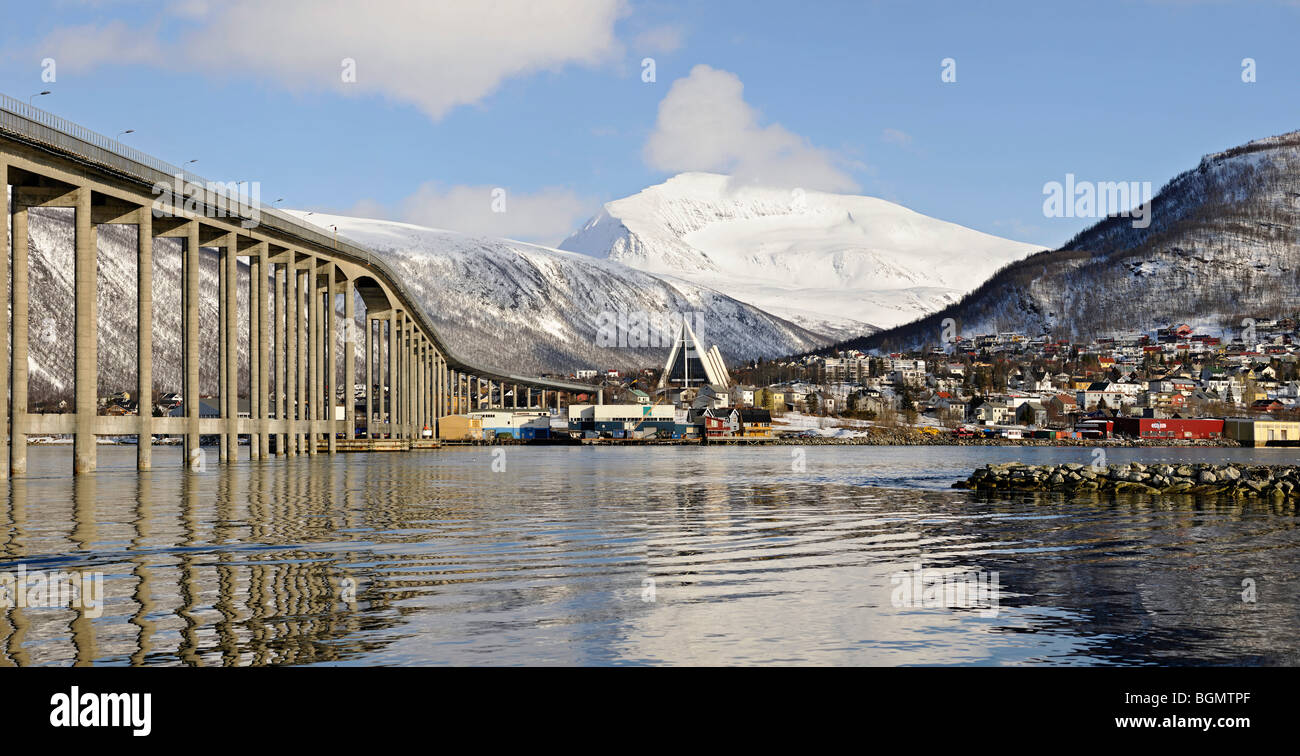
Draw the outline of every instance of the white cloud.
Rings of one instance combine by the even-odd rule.
[[[165,62],[165,52],[158,46],[154,31],[143,32],[120,21],[114,21],[102,26],[80,26],[60,28],[51,33],[36,49],[41,58],[48,57],[55,59],[61,72],[74,72],[87,70],[104,61],[111,61],[121,64],[134,64],[141,63],[161,65]]]
[[[580,197],[570,190],[561,188],[546,188],[530,193],[512,191],[509,187],[459,185],[446,187],[429,181],[393,208],[368,200],[359,203],[346,213],[361,217],[388,219],[475,235],[515,239],[553,246],[561,241],[587,216],[598,203]]]
[[[636,55],[649,54],[670,54],[679,50],[683,46],[685,33],[680,27],[671,25],[662,25],[649,28],[639,33],[634,37],[631,48]]]
[[[842,161],[831,152],[812,146],[806,139],[787,130],[778,124],[760,125],[760,114],[743,99],[743,83],[736,74],[701,64],[694,67],[687,77],[675,81],[659,106],[657,123],[644,148],[644,158],[649,166],[666,172],[709,171],[728,173],[743,181],[780,186],[796,186],[829,191],[857,190],[858,185],[841,167]]]
[[[913,140],[912,136],[901,130],[890,128],[885,128],[882,133],[882,140],[888,143],[903,146],[907,146],[911,144]]]
[[[377,94],[415,105],[436,120],[455,107],[480,101],[508,78],[570,65],[595,65],[615,60],[623,51],[613,27],[626,10],[625,0],[478,0],[471,2],[430,2],[426,0],[371,0],[361,3],[338,0],[230,0],[215,4],[194,0],[183,5],[176,27],[131,29],[120,22],[55,30],[38,48],[73,70],[109,63],[134,62],[183,67],[208,75],[251,74],[293,90],[335,90],[346,93]],[[343,59],[356,60],[356,83],[342,82]]]

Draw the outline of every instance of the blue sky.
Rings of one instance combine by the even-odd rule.
[[[1209,152],[1300,127],[1300,6],[1269,2],[912,3],[614,0],[478,3],[197,0],[166,4],[105,0],[56,0],[7,6],[0,34],[0,91],[20,99],[49,88],[37,105],[105,134],[134,129],[123,141],[177,164],[197,158],[196,171],[212,180],[260,180],[264,202],[284,197],[283,206],[363,214],[553,243],[608,202],[687,169],[750,173],[760,180],[875,195],[986,232],[1055,247],[1090,222],[1043,217],[1043,185],[1073,172],[1080,180],[1165,182]],[[509,212],[489,213],[492,188],[506,188]],[[956,61],[956,82],[941,82],[941,60]],[[1256,82],[1242,82],[1242,58],[1256,60]],[[355,61],[356,82],[342,82],[345,57]],[[655,61],[655,82],[641,80],[645,57]],[[55,82],[42,81],[45,59],[55,60]],[[675,90],[671,119],[659,109]]]

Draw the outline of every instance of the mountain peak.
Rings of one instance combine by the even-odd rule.
[[[740,182],[724,174],[693,172],[679,174],[630,196],[608,202],[584,227],[560,244],[559,248],[617,261],[640,270],[680,278],[713,288],[820,332],[866,332],[908,320],[951,303],[1001,267],[1040,248],[1003,239],[929,217],[883,199]]]

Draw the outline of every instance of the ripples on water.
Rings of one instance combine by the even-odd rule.
[[[1059,447],[804,447],[806,472],[793,472],[791,447],[507,448],[505,472],[493,472],[492,448],[247,463],[197,473],[181,472],[176,449],[156,449],[154,472],[136,475],[133,448],[101,447],[101,472],[72,479],[67,449],[32,448],[31,475],[0,484],[0,569],[101,571],[105,577],[106,607],[99,618],[71,609],[0,609],[0,665],[517,664],[1297,664],[1300,585],[1294,574],[1300,540],[1294,509],[1138,496],[1066,499],[1060,495],[986,496],[947,488],[977,465],[992,461],[1092,461],[1089,451]],[[891,575],[916,565],[999,572],[1003,593],[996,618],[969,609],[893,608]],[[1109,459],[1295,461],[1288,450],[1112,449]],[[1256,581],[1257,603],[1241,600],[1246,578]]]

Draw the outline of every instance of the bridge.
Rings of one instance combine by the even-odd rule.
[[[481,407],[481,386],[487,385],[487,406],[504,406],[510,385],[515,409],[525,391],[524,407],[560,407],[561,394],[593,393],[593,386],[481,368],[453,352],[386,262],[361,245],[272,208],[253,203],[230,186],[212,182],[15,99],[0,94],[0,182],[12,189],[9,224],[0,223],[0,250],[12,242],[12,267],[0,264],[0,294],[11,284],[10,314],[0,307],[0,355],[11,352],[4,368],[9,397],[0,420],[0,477],[26,473],[28,435],[72,435],[74,473],[90,473],[97,468],[97,436],[137,436],[137,469],[150,470],[154,435],[183,437],[185,466],[202,463],[201,436],[217,436],[220,461],[236,461],[242,435],[252,460],[391,445],[422,445],[423,431],[447,415]],[[33,208],[72,208],[75,219],[74,324],[75,354],[73,412],[61,414],[29,412],[29,209]],[[110,416],[98,412],[99,330],[97,306],[98,227],[109,224],[136,225],[138,415]],[[182,249],[181,276],[182,416],[153,417],[153,245],[156,238],[178,238]],[[200,397],[200,250],[208,247],[219,253],[219,396],[215,412],[203,413]],[[358,347],[365,359],[364,433],[358,438],[355,387]],[[249,270],[248,316],[240,318],[238,282],[241,259]],[[248,329],[248,382],[239,381],[238,329]],[[338,419],[335,377],[342,344],[344,418]],[[358,298],[364,310],[363,334],[353,326]],[[239,392],[248,395],[247,417],[240,417]],[[344,317],[336,317],[336,296],[342,294]]]

